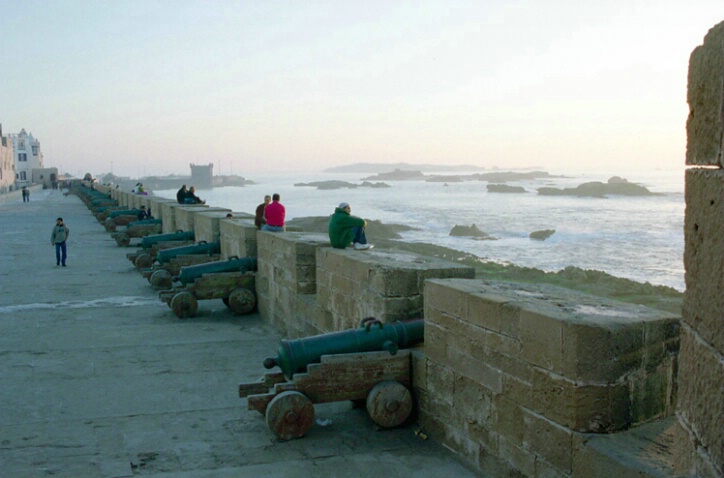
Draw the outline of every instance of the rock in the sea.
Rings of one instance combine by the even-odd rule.
[[[505,184],[488,184],[486,187],[488,192],[505,193],[525,193],[526,191],[524,187],[520,186],[512,186]]]
[[[531,239],[543,241],[555,233],[555,230],[550,229],[546,229],[544,230],[540,230],[532,232],[529,236]]]
[[[603,197],[610,195],[644,196],[653,194],[646,187],[631,183],[626,180],[619,177],[611,177],[606,184],[598,181],[584,183],[575,188],[568,188],[562,189],[550,187],[543,187],[538,189],[539,195],[564,195],[568,196]]]
[[[456,225],[452,229],[449,234],[450,236],[467,237],[471,237],[482,240],[495,240],[496,238],[479,229],[475,224],[470,225],[472,226]]]

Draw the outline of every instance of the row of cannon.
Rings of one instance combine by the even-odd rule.
[[[238,397],[246,398],[248,409],[264,414],[268,428],[280,439],[287,440],[304,436],[315,422],[314,404],[351,400],[356,406],[365,407],[376,426],[382,429],[396,427],[408,423],[413,415],[412,377],[410,348],[424,340],[424,319],[384,324],[373,317],[363,318],[359,328],[329,333],[293,340],[282,340],[274,357],[267,358],[263,364],[266,369],[280,368],[281,372],[268,372],[258,381],[238,384]],[[233,313],[242,315],[252,312],[256,306],[255,281],[256,257],[220,259],[221,242],[196,242],[193,230],[162,234],[153,227],[157,223],[137,220],[138,210],[120,208],[108,197],[88,188],[80,188],[79,195],[121,246],[129,246],[131,238],[141,238],[139,249],[126,255],[179,318],[194,317],[200,300],[221,299]]]
[[[249,314],[256,309],[255,276],[257,261],[255,257],[220,259],[220,242],[204,242],[194,243],[194,231],[180,231],[162,234],[161,220],[155,219],[137,220],[141,209],[129,209],[118,206],[116,201],[100,191],[89,188],[78,188],[78,194],[94,214],[96,218],[113,236],[119,246],[130,246],[132,238],[140,238],[140,248],[135,252],[127,254],[128,258],[141,273],[159,293],[159,298],[169,306],[178,318],[194,317],[198,310],[198,301],[220,299],[234,314],[241,315]]]

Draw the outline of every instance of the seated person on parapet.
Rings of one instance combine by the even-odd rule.
[[[330,219],[328,232],[332,247],[343,249],[353,244],[355,250],[365,250],[370,249],[374,246],[367,243],[365,228],[368,223],[364,219],[350,215],[351,207],[347,202],[341,202]]]
[[[202,201],[199,197],[195,195],[195,188],[193,185],[188,191],[185,197],[185,204],[204,204],[207,202],[204,200]]]
[[[272,195],[272,202],[264,208],[264,219],[265,223],[262,227],[261,231],[281,232],[285,231],[285,208],[280,201],[280,196],[277,192]]]
[[[146,211],[146,206],[142,205],[138,214],[137,215],[137,220],[141,221],[151,219],[150,213],[150,209]]]

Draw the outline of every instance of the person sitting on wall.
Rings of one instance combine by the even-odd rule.
[[[255,224],[257,227],[257,229],[261,229],[266,222],[264,216],[266,206],[270,203],[272,199],[270,195],[264,195],[264,202],[258,205],[255,211]]]
[[[184,204],[185,202],[186,197],[188,193],[187,187],[185,184],[177,191],[176,196],[177,202],[180,204]]]
[[[192,186],[187,193],[186,197],[185,198],[185,204],[204,204],[207,202],[204,200],[202,201],[199,197],[195,195],[195,187]]]
[[[367,243],[365,229],[367,222],[363,219],[350,214],[351,208],[348,203],[342,201],[336,209],[329,222],[328,233],[332,247],[336,248],[343,249],[353,244],[355,250],[365,250],[370,249],[375,246]]]
[[[138,214],[137,215],[137,220],[141,221],[151,219],[150,213],[151,212],[146,210],[146,206],[142,205]]]
[[[285,230],[285,207],[280,202],[280,195],[276,193],[272,195],[272,202],[265,207],[264,212],[264,217],[265,223],[262,228],[261,231],[282,232]]]

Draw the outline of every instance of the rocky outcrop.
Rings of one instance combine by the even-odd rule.
[[[543,241],[555,233],[555,230],[551,229],[546,229],[544,230],[540,230],[532,232],[529,236],[531,239]]]
[[[345,181],[337,180],[329,180],[327,181],[320,181],[305,183],[295,183],[294,187],[315,187],[320,190],[349,189],[354,189],[360,187],[383,188],[392,187],[384,183],[372,183],[368,181],[365,181],[359,185]]]
[[[527,191],[521,186],[512,186],[504,184],[488,184],[486,188],[488,192],[495,193],[524,193]]]
[[[654,194],[645,187],[629,182],[625,179],[615,176],[606,183],[596,181],[584,183],[575,188],[568,188],[562,189],[550,187],[539,188],[537,192],[541,195],[557,195],[570,196],[593,197],[599,197],[603,198],[609,195],[645,196]]]
[[[472,226],[455,225],[452,229],[449,234],[450,236],[467,237],[471,237],[480,240],[494,240],[498,239],[492,236],[491,236],[485,232],[480,230],[475,224],[470,225]]]
[[[484,181],[500,183],[508,182],[512,181],[529,180],[545,178],[545,179],[555,177],[544,171],[517,172],[505,171],[500,172],[484,173],[471,175],[470,179],[475,179],[480,181]]]
[[[362,178],[362,180],[420,180],[426,178],[424,174],[420,171],[412,171],[397,169],[393,171]]]

